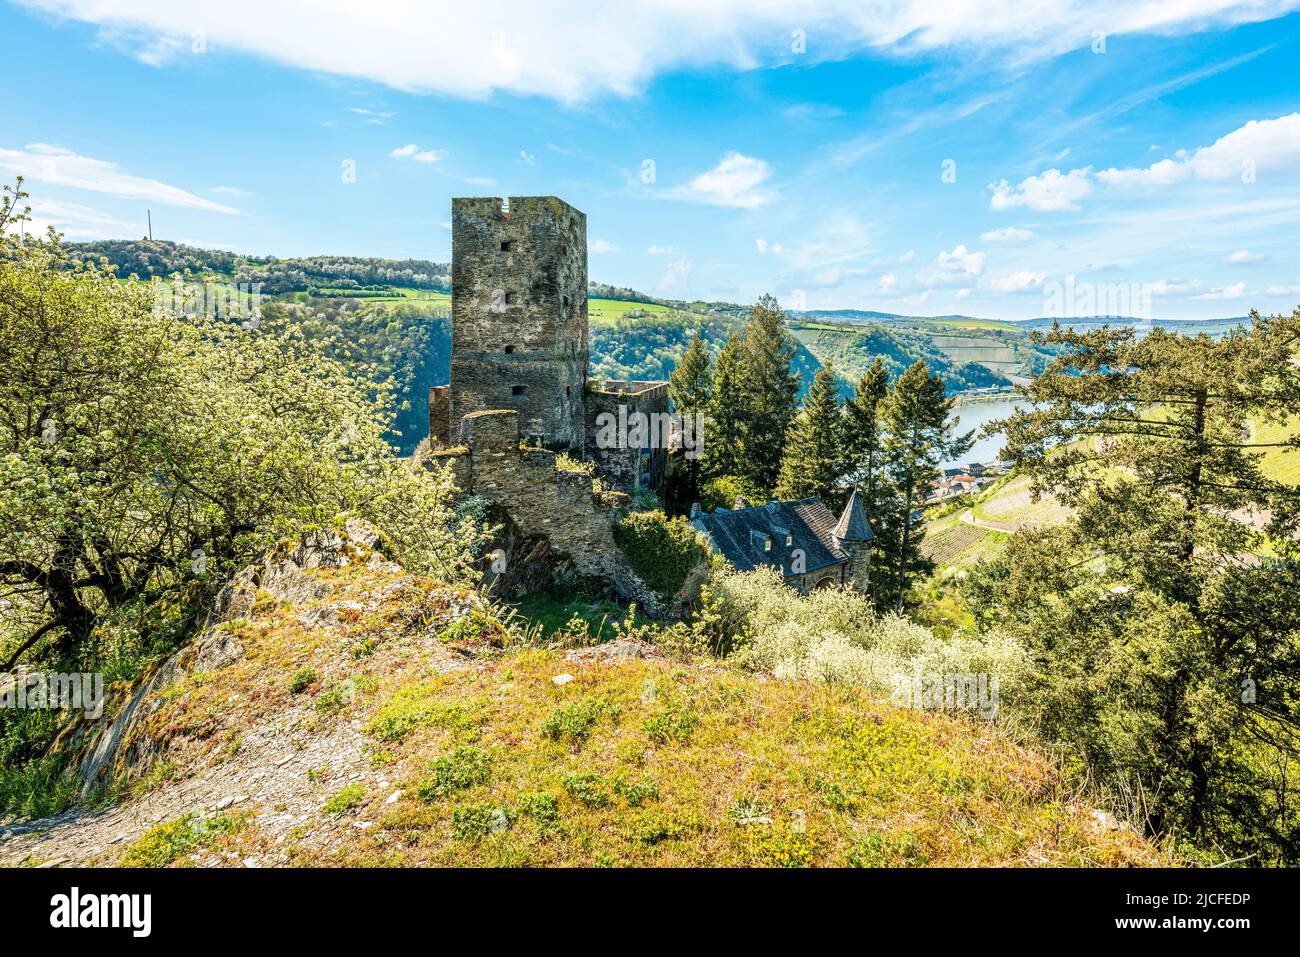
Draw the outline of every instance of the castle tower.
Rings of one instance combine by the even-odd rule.
[[[584,445],[584,394],[588,357],[587,251],[585,214],[554,197],[511,197],[505,202],[496,198],[455,198],[452,202],[452,353],[447,405],[447,439],[455,441],[454,433],[463,415],[484,410],[514,410],[518,412],[521,435],[539,439],[550,448],[567,447],[580,453]]]
[[[854,489],[839,520],[831,534],[835,542],[851,559],[850,580],[844,583],[865,594],[869,585],[870,560],[873,535],[867,520],[859,491]]]

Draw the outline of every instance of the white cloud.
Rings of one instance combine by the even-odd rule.
[[[167,205],[238,215],[238,210],[201,197],[182,189],[159,181],[122,172],[117,164],[80,155],[62,147],[41,143],[27,145],[23,150],[0,149],[0,172],[22,174],[34,183],[69,187],[114,195],[122,198],[153,201]]]
[[[520,159],[529,166],[534,165],[536,161],[536,156],[527,152],[525,149],[520,149]]]
[[[139,238],[145,234],[147,227],[145,223],[123,221],[106,212],[81,204],[48,199],[37,196],[30,201],[32,208],[31,220],[23,227],[29,235],[44,233],[49,225],[69,237],[85,239]]]
[[[1293,295],[1300,295],[1300,284],[1295,284],[1291,285],[1270,285],[1264,292],[1270,296]]]
[[[685,259],[678,259],[669,264],[659,283],[659,291],[674,293],[680,293],[686,290],[690,277],[693,271],[693,265]]]
[[[1006,242],[1010,243],[1021,242],[1026,242],[1034,238],[1035,234],[1030,230],[1013,227],[1007,227],[988,231],[981,234],[981,239],[986,242]]]
[[[1266,257],[1262,254],[1243,249],[1234,252],[1225,258],[1224,262],[1227,264],[1248,264],[1257,263],[1263,261]]]
[[[898,287],[898,277],[894,274],[883,274],[879,280],[879,292],[889,294],[897,291]]]
[[[1192,178],[1209,181],[1219,181],[1240,178],[1249,168],[1257,178],[1261,174],[1291,171],[1300,163],[1300,112],[1271,119],[1252,120],[1217,140],[1214,144],[1191,151],[1181,150],[1171,159],[1164,159],[1148,167],[1101,170],[1096,177],[1109,185],[1122,186],[1162,186]]]
[[[825,288],[839,286],[844,280],[844,273],[840,268],[832,266],[819,271],[812,276],[809,284],[815,287]]]
[[[1239,282],[1223,287],[1214,288],[1207,292],[1191,298],[1201,300],[1230,300],[1243,298],[1245,291],[1245,282]]]
[[[912,261],[915,257],[915,250],[910,249],[899,258],[899,264],[906,264]]]
[[[350,107],[350,112],[367,117],[366,122],[371,125],[382,125],[389,119],[393,118],[396,114],[392,112],[381,112],[359,107]]]
[[[597,239],[589,242],[588,247],[590,253],[595,254],[603,254],[621,251],[620,248],[606,240],[602,239]]]
[[[651,255],[666,255],[671,254],[675,251],[673,246],[661,246],[653,244],[647,247],[647,252]]]
[[[470,185],[485,187],[492,187],[496,185],[496,181],[488,177],[466,177],[463,181]]]
[[[1194,293],[1202,287],[1202,282],[1198,278],[1187,281],[1174,281],[1162,280],[1145,284],[1144,289],[1153,295],[1176,296],[1188,296]]]
[[[409,144],[394,149],[389,153],[390,157],[397,159],[408,159],[424,163],[437,163],[446,156],[446,150],[423,149],[416,144]]]
[[[1018,271],[1006,276],[989,279],[988,287],[991,291],[1006,293],[1018,293],[1041,287],[1046,279],[1046,272]]]
[[[985,253],[968,251],[965,245],[958,244],[951,252],[941,251],[936,260],[936,265],[942,270],[949,273],[960,272],[970,276],[978,276],[983,272],[986,258]]]
[[[990,201],[990,209],[1001,210],[1022,206],[1044,212],[1071,211],[1079,209],[1077,201],[1094,190],[1088,177],[1091,168],[1086,167],[1063,174],[1057,169],[1050,169],[1036,176],[1027,177],[1017,186],[1013,186],[1005,179],[988,185],[993,194]]]
[[[765,254],[770,253],[776,255],[780,255],[784,252],[783,247],[780,243],[769,244],[765,239],[757,238],[755,241],[757,251],[761,254]]]
[[[917,51],[951,47],[1039,58],[1086,47],[1099,23],[1113,36],[1128,33],[1183,33],[1269,19],[1297,6],[1295,0],[1103,0],[1042,3],[1037,0],[1006,0],[992,16],[982,4],[899,0],[710,0],[708,4],[685,2],[610,4],[604,0],[580,0],[558,5],[491,0],[455,7],[418,0],[315,0],[308,18],[299,4],[228,0],[220,4],[181,4],[168,0],[24,0],[28,5],[112,31],[139,57],[155,64],[177,58],[201,30],[209,47],[248,53],[295,67],[374,81],[400,90],[482,98],[497,90],[575,101],[605,94],[631,95],[664,71],[717,64],[742,69],[790,60],[789,33],[795,23],[818,41],[808,45],[807,58],[839,59],[857,50],[877,48]]]
[[[212,192],[239,198],[246,197],[250,195],[247,191],[239,188],[227,185],[219,185],[212,188]]]
[[[729,150],[715,167],[695,177],[685,186],[668,191],[668,195],[684,200],[728,207],[757,208],[770,200],[771,196],[759,189],[772,173],[768,162]]]

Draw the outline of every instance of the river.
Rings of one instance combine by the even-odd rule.
[[[969,463],[982,463],[996,460],[1000,456],[1003,445],[1003,437],[999,434],[988,437],[980,437],[978,433],[984,424],[990,421],[1007,417],[1025,404],[1024,400],[1008,398],[992,400],[962,401],[956,406],[953,423],[958,434],[963,434],[972,430],[976,431],[975,441],[970,451],[954,460],[941,463],[940,468],[964,466]]]

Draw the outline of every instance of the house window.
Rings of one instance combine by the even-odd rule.
[[[768,537],[764,537],[764,552],[770,552],[771,548],[772,540],[770,536]]]
[[[512,251],[513,241],[507,240],[500,241],[500,251],[508,253]]]
[[[793,536],[791,532],[787,532],[785,542],[787,548],[793,545]]]
[[[523,385],[512,386],[512,395],[517,396],[521,396],[525,395],[527,391],[527,387]]]
[[[512,305],[515,300],[514,293],[507,290],[504,294],[504,305]]]
[[[505,354],[513,354],[515,350],[514,344],[507,344],[504,349]]]

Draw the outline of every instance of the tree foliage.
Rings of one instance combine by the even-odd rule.
[[[1008,454],[1043,492],[1072,505],[1075,517],[1065,528],[1018,535],[1006,555],[973,571],[965,588],[985,627],[1014,627],[1034,655],[1035,683],[1024,704],[1046,736],[1073,748],[1096,778],[1130,801],[1135,815],[1154,833],[1176,833],[1207,849],[1253,860],[1300,861],[1300,796],[1290,770],[1300,752],[1300,618],[1295,594],[1300,593],[1300,490],[1266,478],[1258,464],[1268,446],[1250,438],[1258,424],[1283,420],[1300,405],[1300,373],[1293,360],[1300,329],[1300,310],[1291,316],[1262,318],[1217,340],[1156,329],[1140,338],[1128,329],[1102,328],[1085,332],[1055,328],[1041,338],[1065,351],[1025,392],[1035,404],[990,427],[1006,427]]]

